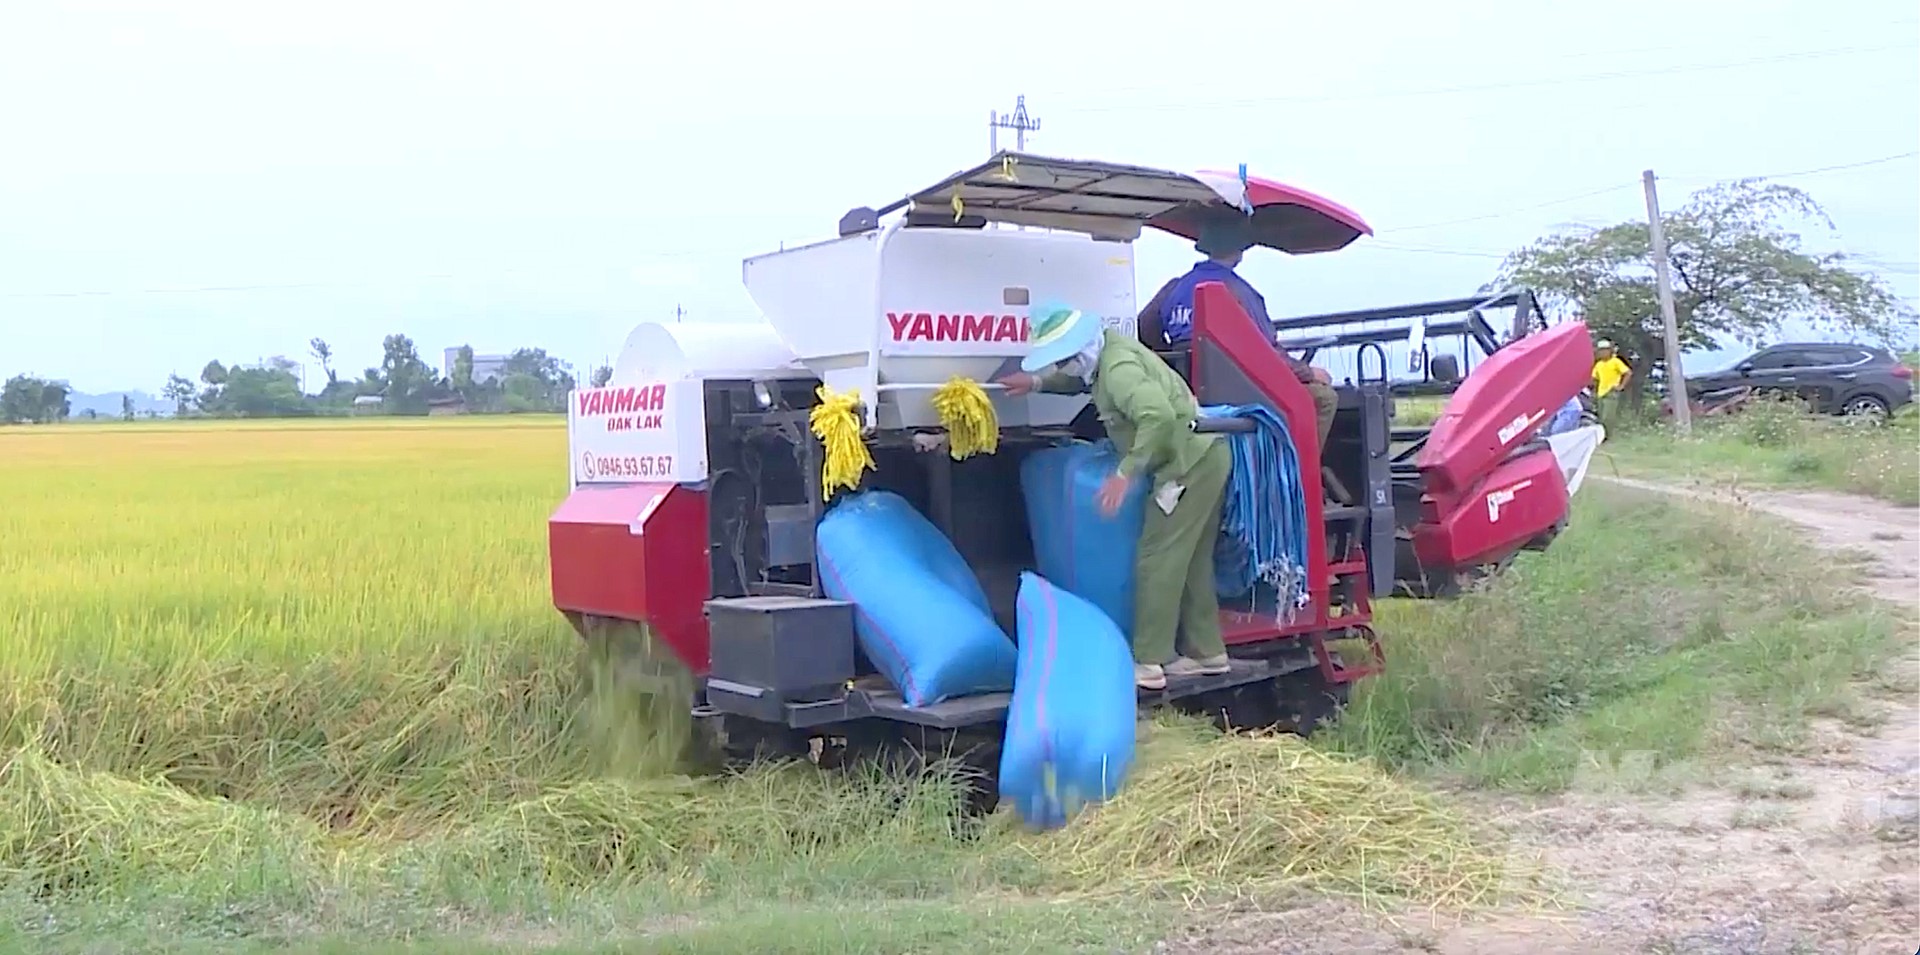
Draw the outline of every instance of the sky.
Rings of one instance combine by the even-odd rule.
[[[989,115],[1023,95],[1041,126],[1027,144],[1032,152],[1186,169],[1236,167],[1318,192],[1360,212],[1377,232],[1338,253],[1293,257],[1255,249],[1242,269],[1279,316],[1471,295],[1511,250],[1551,229],[1645,217],[1640,171],[1655,169],[1666,208],[1719,179],[1783,173],[1825,206],[1837,231],[1807,241],[1863,256],[1911,306],[1920,301],[1920,14],[1909,0],[1652,0],[1207,4],[1204,15],[1175,15],[1167,5],[978,2],[959,7],[856,0],[827,5],[715,1],[696,4],[353,0],[297,5],[220,0],[21,0],[0,5],[0,370],[68,379],[79,390],[159,389],[168,374],[280,354],[306,361],[308,339],[325,338],[346,374],[378,362],[384,334],[406,332],[431,364],[461,342],[484,354],[540,345],[585,369],[613,355],[638,321],[755,321],[739,272],[741,258],[830,234],[847,208],[881,205],[987,157]],[[1195,258],[1188,242],[1153,234],[1141,240],[1137,280],[1142,298]]]

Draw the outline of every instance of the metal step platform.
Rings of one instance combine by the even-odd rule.
[[[952,730],[1005,720],[1012,694],[1003,692],[963,697],[924,707],[909,707],[897,691],[886,685],[883,678],[869,677],[855,682],[841,699],[785,705],[787,724],[796,728],[809,728],[867,718],[886,719],[940,729]],[[1137,689],[1138,705],[1143,710],[1194,695],[1253,683],[1314,666],[1310,656],[1290,655],[1273,661],[1233,659],[1227,674],[1168,677],[1168,686],[1161,690]],[[709,695],[727,690],[709,685]]]

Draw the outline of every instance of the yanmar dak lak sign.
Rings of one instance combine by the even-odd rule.
[[[707,478],[703,389],[699,380],[631,384],[576,390],[569,398],[568,421],[573,480],[577,484],[604,483],[690,483]]]

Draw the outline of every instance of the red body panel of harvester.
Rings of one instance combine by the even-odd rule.
[[[1554,528],[1567,517],[1570,502],[1565,480],[1550,449],[1527,443],[1570,394],[1576,394],[1590,376],[1592,348],[1589,331],[1583,322],[1566,322],[1525,337],[1494,352],[1451,397],[1415,461],[1422,478],[1421,520],[1413,529],[1415,551],[1424,565],[1456,568],[1505,557]]]
[[[548,522],[551,584],[554,603],[579,625],[581,615],[645,622],[696,675],[705,675],[709,666],[709,636],[702,608],[710,593],[707,499],[702,491],[685,485],[651,483],[626,485],[584,485],[576,488],[554,512]]]
[[[1320,527],[1325,519],[1316,416],[1312,396],[1223,282],[1199,283],[1194,292],[1194,328],[1191,385],[1202,404],[1227,403],[1256,397],[1280,414],[1292,437],[1300,463],[1300,482],[1305,501],[1305,526]],[[1229,644],[1239,645],[1328,629],[1330,582],[1325,534],[1313,534],[1307,542],[1307,575],[1311,605],[1287,624],[1277,623],[1271,613],[1254,614],[1221,610],[1223,635]],[[1236,374],[1258,394],[1227,397],[1219,393],[1223,378]],[[1345,621],[1351,623],[1365,623],[1365,618]]]

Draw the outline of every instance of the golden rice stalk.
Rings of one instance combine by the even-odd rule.
[[[1218,895],[1243,896],[1303,888],[1379,901],[1462,908],[1497,901],[1514,888],[1515,870],[1504,850],[1436,796],[1359,760],[1321,752],[1292,735],[1202,737],[1176,727],[1154,726],[1146,734],[1132,780],[1114,801],[1081,816],[1055,835],[1029,839],[1029,849],[1068,886],[1084,891],[1141,894],[1171,891],[1192,901]]]
[[[62,894],[124,891],[152,880],[222,872],[228,879],[301,885],[343,861],[317,825],[300,817],[192,795],[164,782],[137,782],[99,772],[75,772],[52,761],[36,748],[15,750],[0,759],[0,881],[36,885],[41,891]]]

